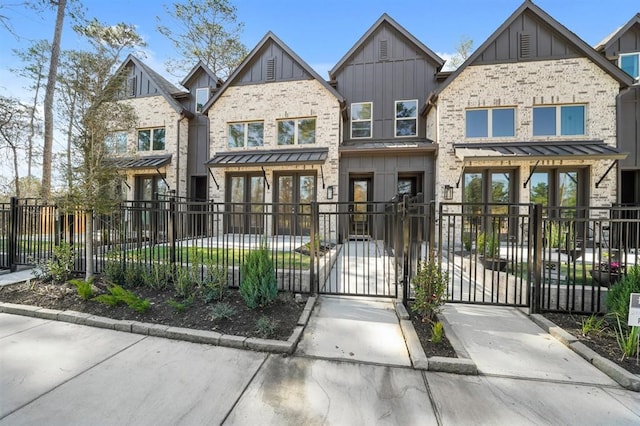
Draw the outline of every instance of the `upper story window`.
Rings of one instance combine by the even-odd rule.
[[[127,133],[123,131],[119,131],[115,132],[109,133],[105,139],[105,147],[108,152],[118,154],[122,154],[127,152]]]
[[[316,118],[302,118],[304,119],[284,120],[278,120],[277,125],[278,134],[277,137],[278,145],[311,144],[315,143]]]
[[[511,137],[515,136],[515,108],[490,108],[488,109],[472,109],[466,111],[466,138],[507,137]]]
[[[637,80],[640,78],[640,52],[634,52],[636,53],[620,54],[619,59],[619,67],[628,74]]]
[[[371,138],[372,134],[372,102],[363,102],[361,103],[355,103],[351,104],[351,138]]]
[[[154,128],[138,130],[138,151],[165,150],[165,127],[160,127],[158,128]]]
[[[209,88],[197,88],[196,90],[195,103],[195,110],[197,113],[201,113],[204,105],[205,105],[209,98],[210,94]]]
[[[254,122],[232,123],[228,125],[228,148],[256,147],[264,145],[264,124],[261,120],[260,122]]]
[[[533,107],[533,136],[562,136],[585,135],[586,123],[585,105],[560,105],[556,106]]]
[[[417,112],[418,100],[403,100],[395,102],[395,136],[398,137],[413,136],[417,135]]]

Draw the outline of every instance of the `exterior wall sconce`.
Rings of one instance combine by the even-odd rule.
[[[333,199],[334,195],[334,186],[332,185],[328,186],[327,187],[327,191],[326,198],[329,200]]]
[[[452,200],[453,198],[453,187],[449,185],[445,185],[444,188],[444,199],[448,201]]]

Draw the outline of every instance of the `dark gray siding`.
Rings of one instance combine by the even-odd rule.
[[[340,160],[339,195],[339,201],[348,201],[349,193],[349,175],[371,175],[373,179],[373,199],[380,202],[389,201],[396,195],[398,174],[410,173],[423,174],[422,186],[426,201],[434,198],[435,160],[433,155],[422,153],[416,155],[387,153],[386,155],[378,155],[342,156]]]
[[[245,67],[243,71],[235,80],[235,84],[252,84],[275,81],[300,80],[304,80],[313,78],[292,57],[273,41],[269,40],[255,56],[251,62]],[[273,63],[273,75],[268,67]]]
[[[360,102],[373,102],[373,122],[372,139],[394,139],[395,101],[417,99],[419,108],[423,104],[427,95],[435,89],[435,75],[437,65],[416,46],[394,28],[385,23],[378,28],[359,48],[335,76],[338,92],[347,99],[347,110],[350,115],[350,104]],[[418,137],[425,138],[425,123],[423,117],[418,118]],[[350,140],[350,122],[346,121],[344,126],[344,140]],[[385,52],[380,43],[386,43],[386,59],[380,57]]]
[[[580,56],[560,34],[549,26],[535,17],[531,12],[525,12],[516,18],[514,22],[505,29],[479,56],[473,63],[473,65],[536,60],[573,58]]]
[[[182,102],[183,107],[194,114],[194,117],[189,120],[189,132],[187,164],[187,181],[190,182],[190,176],[207,176],[207,169],[204,164],[209,158],[209,145],[208,116],[196,113],[195,107],[196,89],[201,88],[209,88],[211,96],[216,86],[217,82],[212,76],[200,69],[187,83],[190,96]]]
[[[161,90],[149,77],[147,73],[143,70],[137,67],[133,64],[130,64],[127,71],[128,78],[135,78],[135,97],[157,96],[162,94]],[[127,94],[129,97],[130,95],[128,92]]]
[[[607,58],[617,58],[619,53],[623,53],[640,52],[640,24],[635,24],[629,28],[629,30],[624,33],[608,46],[604,53]]]
[[[618,120],[619,124],[619,148],[623,151],[629,152],[627,159],[619,161],[622,169],[640,168],[640,148],[637,143],[640,142],[640,86],[637,85],[632,87],[630,91],[621,95],[619,112],[620,116]]]

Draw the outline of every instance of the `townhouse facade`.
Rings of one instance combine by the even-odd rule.
[[[444,61],[387,14],[381,16],[331,70],[326,81],[275,35],[269,32],[224,83],[201,63],[197,64],[177,88],[131,55],[123,65],[130,73],[126,101],[138,112],[139,127],[126,135],[127,154],[118,165],[127,176],[128,198],[151,197],[150,193],[171,190],[184,198],[225,203],[239,214],[220,225],[218,232],[308,235],[309,224],[304,221],[309,202],[341,202],[340,209],[352,210],[350,230],[369,233],[376,225],[364,213],[383,207],[374,204],[423,193],[425,201],[480,203],[539,203],[559,207],[601,206],[640,202],[640,89],[637,78],[640,43],[640,14],[594,49],[530,1],[525,1],[455,72],[442,72]],[[262,211],[272,204],[275,214],[269,221],[250,217],[252,207]]]

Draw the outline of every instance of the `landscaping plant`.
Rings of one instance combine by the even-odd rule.
[[[591,333],[599,333],[604,330],[606,318],[599,318],[594,314],[585,319],[582,319],[581,323],[581,327],[582,333],[585,336]]]
[[[266,316],[261,316],[256,322],[256,327],[255,329],[258,335],[263,338],[269,338],[275,335],[276,329],[277,329],[277,325],[275,321]]]
[[[33,275],[37,278],[45,282],[52,281],[56,283],[65,283],[73,271],[74,259],[74,254],[72,246],[64,241],[53,248],[51,258],[39,261],[33,271]]]
[[[608,291],[606,297],[606,306],[609,313],[621,317],[626,325],[629,312],[629,303],[631,293],[640,293],[640,266],[635,265],[627,268],[626,273],[622,275],[618,282],[611,286]]]
[[[125,304],[130,308],[138,312],[143,313],[147,311],[150,307],[150,302],[146,299],[141,299],[130,291],[123,288],[119,285],[115,284],[108,287],[109,294],[103,294],[96,297],[93,300],[103,303],[110,306],[115,306],[121,303]]]
[[[621,360],[621,361],[625,359],[625,357],[631,357],[637,354],[638,342],[640,334],[640,327],[628,327],[625,323],[620,321],[620,316],[616,316],[617,323],[616,338],[618,344],[623,354]]]
[[[239,291],[247,306],[252,309],[258,306],[263,306],[267,305],[276,299],[278,291],[276,275],[274,265],[267,248],[264,245],[258,249],[250,252],[241,268],[241,272],[242,276]]]
[[[431,342],[436,344],[442,342],[444,332],[443,328],[443,324],[440,320],[431,325]]]
[[[166,303],[170,306],[176,310],[176,312],[182,313],[186,311],[193,303],[193,297],[189,297],[181,301],[177,301],[173,299],[168,300]]]
[[[77,288],[78,295],[84,300],[88,300],[93,297],[93,293],[92,280],[87,280],[73,279],[68,282]]]
[[[205,265],[201,278],[198,284],[200,288],[200,293],[204,302],[209,303],[213,301],[221,301],[228,286],[228,272],[226,267],[217,265],[213,261],[209,261]]]
[[[223,319],[232,320],[237,313],[236,309],[228,303],[224,302],[217,302],[213,307],[211,312],[211,316],[213,320],[219,320]]]
[[[421,317],[423,322],[434,322],[437,314],[441,311],[444,301],[447,296],[448,274],[442,271],[441,267],[434,262],[426,260],[419,262],[416,275],[413,280],[413,284],[415,293],[415,298],[411,308],[415,312]]]

